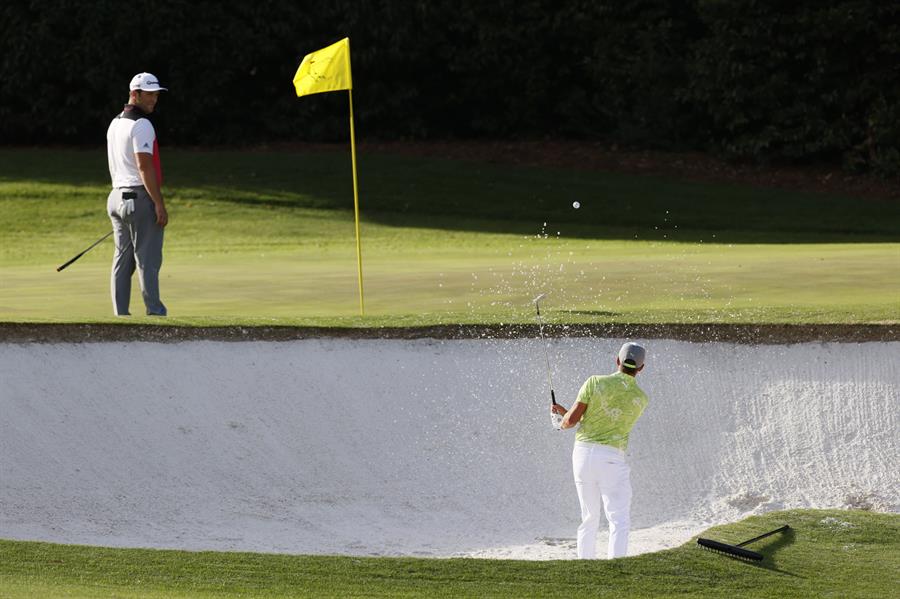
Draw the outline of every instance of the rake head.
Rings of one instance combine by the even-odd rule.
[[[702,538],[698,538],[698,545],[706,549],[735,558],[751,561],[761,561],[764,556],[760,553],[746,549],[743,546],[777,533],[786,531],[790,529],[789,525],[785,525],[777,529],[763,534],[743,542],[736,545],[732,545],[709,539]]]
[[[745,549],[741,547],[724,543],[709,539],[702,538],[698,538],[698,544],[702,547],[706,549],[740,559],[752,561],[762,561],[763,555],[757,552]]]

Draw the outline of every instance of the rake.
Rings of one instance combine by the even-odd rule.
[[[736,545],[731,545],[710,539],[698,538],[698,544],[707,549],[730,556],[742,559],[757,561],[762,560],[764,556],[760,553],[742,548],[744,546],[764,538],[790,529],[789,525],[785,525],[777,529],[763,534],[743,542]]]

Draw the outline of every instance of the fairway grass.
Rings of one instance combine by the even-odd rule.
[[[165,324],[387,326],[469,323],[528,323],[534,318],[529,300],[539,293],[550,293],[545,305],[550,323],[897,323],[900,315],[900,208],[884,200],[875,209],[860,209],[860,199],[692,183],[614,174],[513,167],[398,156],[361,155],[363,269],[366,315],[360,318],[349,164],[345,153],[330,151],[295,153],[173,151],[166,155],[170,219],[160,286],[171,315]],[[104,208],[108,192],[102,151],[0,150],[0,206],[7,218],[0,224],[0,320],[16,322],[112,322],[108,283],[112,244],[109,239],[60,274],[54,269],[109,230]],[[135,279],[130,322],[147,322]],[[572,198],[580,199],[581,210],[571,208]]]
[[[100,548],[17,541],[0,541],[0,598],[9,599],[40,597],[246,597],[633,597],[644,598],[677,597],[807,598],[812,597],[868,598],[893,596],[900,567],[900,515],[855,511],[833,510],[794,510],[754,516],[740,522],[710,529],[700,536],[734,544],[789,523],[793,530],[753,543],[752,548],[766,556],[762,563],[743,562],[701,549],[693,541],[674,549],[611,561],[526,561],[471,559],[434,559],[280,555]]]

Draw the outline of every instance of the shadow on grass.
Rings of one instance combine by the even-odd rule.
[[[777,536],[776,540],[768,544],[764,547],[757,550],[764,556],[763,560],[755,565],[760,568],[799,578],[805,578],[797,574],[777,568],[777,552],[791,545],[796,541],[796,532],[794,528],[790,528]]]

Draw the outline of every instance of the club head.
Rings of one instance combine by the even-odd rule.
[[[546,295],[544,292],[533,299],[532,301],[534,304],[538,304]]]

